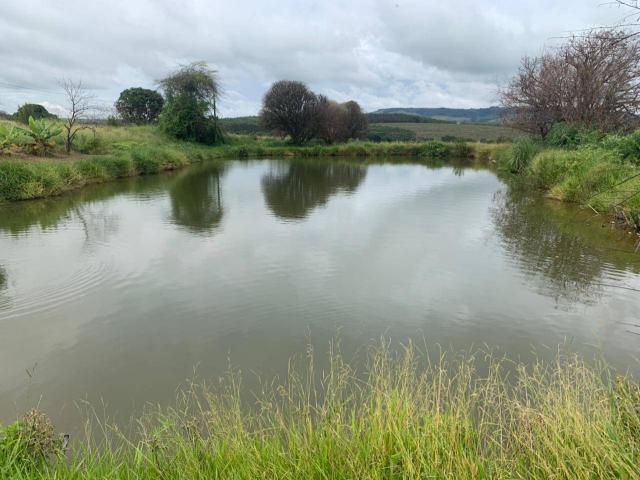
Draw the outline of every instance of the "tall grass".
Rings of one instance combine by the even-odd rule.
[[[430,363],[411,346],[395,353],[383,346],[372,350],[361,370],[332,353],[327,370],[317,370],[311,353],[301,369],[294,364],[284,382],[268,382],[252,401],[243,400],[241,376],[232,373],[216,388],[193,384],[184,389],[173,408],[151,408],[137,423],[137,432],[129,435],[102,425],[96,431],[88,427],[86,439],[76,444],[66,458],[48,457],[40,448],[0,448],[2,474],[14,479],[142,479],[281,478],[356,479],[430,478],[451,479],[575,479],[640,478],[640,388],[628,378],[614,379],[606,369],[589,367],[580,357],[560,354],[554,363],[538,362],[528,365],[479,356],[443,357]],[[16,428],[23,432],[20,445],[56,445],[49,434],[38,444],[31,432],[44,429],[25,418]]]
[[[541,146],[533,140],[529,138],[524,138],[516,140],[502,158],[502,165],[508,169],[511,173],[518,173],[522,172],[527,168],[534,157],[540,150]]]
[[[597,131],[585,131],[559,123],[552,131],[544,143],[526,139],[517,141],[497,157],[501,172],[513,174],[525,181],[518,183],[546,191],[549,196],[559,200],[577,203],[598,213],[614,215],[625,226],[640,230],[640,131],[628,135],[612,134],[607,135]]]

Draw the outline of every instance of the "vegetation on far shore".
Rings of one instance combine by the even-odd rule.
[[[180,168],[204,160],[225,159],[305,157],[382,157],[399,156],[425,159],[476,156],[479,161],[486,162],[503,146],[495,144],[471,144],[434,141],[421,143],[405,142],[380,143],[359,141],[328,145],[320,142],[299,146],[292,145],[286,140],[273,137],[257,137],[228,135],[224,144],[212,146],[176,140],[161,132],[155,125],[118,127],[102,126],[79,132],[75,147],[77,154],[69,158],[62,155],[62,151],[52,158],[26,157],[19,153],[0,159],[0,200],[11,201],[45,197],[55,195],[90,184],[103,182],[119,178],[151,174]]]
[[[346,364],[338,354],[331,353],[327,370],[315,367],[312,349],[304,361],[293,362],[287,379],[264,383],[259,393],[246,396],[239,372],[231,373],[215,387],[188,383],[172,408],[152,407],[133,426],[136,432],[102,424],[88,424],[85,438],[73,439],[65,452],[65,439],[55,432],[51,421],[42,413],[34,410],[15,423],[0,429],[0,473],[4,479],[80,479],[257,478],[380,479],[400,478],[479,479],[591,479],[638,478],[640,474],[640,387],[628,377],[616,377],[604,367],[592,367],[576,355],[559,353],[555,362],[514,363],[499,359],[486,352],[476,355],[444,355],[432,362],[411,346],[394,351],[385,346],[372,348],[364,361]]]

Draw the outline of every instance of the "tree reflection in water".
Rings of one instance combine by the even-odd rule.
[[[4,290],[7,286],[7,274],[5,269],[0,265],[0,291]]]
[[[603,234],[600,224],[594,225],[586,215],[538,196],[528,195],[516,188],[496,193],[491,212],[493,220],[504,247],[526,275],[541,280],[538,284],[541,292],[558,300],[563,299],[574,301],[593,302],[601,293],[613,266],[617,269],[626,269],[634,272],[638,271],[640,257],[633,252],[633,247],[627,239],[620,236]]]
[[[169,191],[171,202],[171,219],[173,223],[182,227],[193,233],[207,234],[213,232],[219,224],[223,216],[223,209],[220,186],[220,178],[223,171],[219,165],[213,164],[207,166],[204,170],[199,168],[188,170],[180,174],[171,187]]]
[[[265,175],[262,179],[262,188],[266,203],[271,211],[277,216],[284,219],[305,219],[313,209],[325,205],[331,196],[340,193],[354,193],[366,177],[366,167],[359,165],[318,161],[314,163],[304,162],[295,162],[284,164]]]

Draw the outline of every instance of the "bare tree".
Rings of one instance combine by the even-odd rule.
[[[525,57],[517,74],[501,93],[501,102],[508,112],[507,122],[519,129],[545,137],[554,123],[563,122],[586,128],[597,128],[607,131],[634,128],[640,108],[640,44],[637,39],[620,30],[593,31],[585,35],[570,37],[562,47],[536,58]]]
[[[81,81],[76,82],[70,79],[64,79],[60,81],[60,85],[63,89],[65,93],[67,102],[67,115],[63,125],[65,132],[65,144],[66,152],[70,153],[78,133],[82,130],[91,129],[94,127],[82,122],[87,120],[93,108],[92,103],[94,98],[87,91]]]
[[[629,13],[625,15],[618,25],[620,27],[628,28],[632,27],[636,27],[640,26],[640,0],[614,0],[614,4],[618,5],[619,7],[627,9]],[[634,35],[639,32],[633,32]]]

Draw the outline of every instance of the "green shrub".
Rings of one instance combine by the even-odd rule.
[[[581,138],[580,131],[577,127],[561,122],[553,125],[550,130],[545,139],[546,144],[553,147],[561,147],[576,148],[581,142]]]
[[[439,141],[433,140],[425,143],[422,147],[421,156],[429,158],[443,158],[447,156],[451,153],[450,146],[446,143]]]
[[[615,151],[623,158],[628,160],[637,165],[640,165],[640,130],[638,130],[628,135],[612,134],[608,135],[602,139],[601,144],[604,149]]]
[[[545,144],[552,147],[569,148],[576,148],[582,145],[594,145],[601,141],[604,136],[602,132],[596,129],[590,129],[582,128],[562,122],[560,122],[553,125],[545,139]]]

